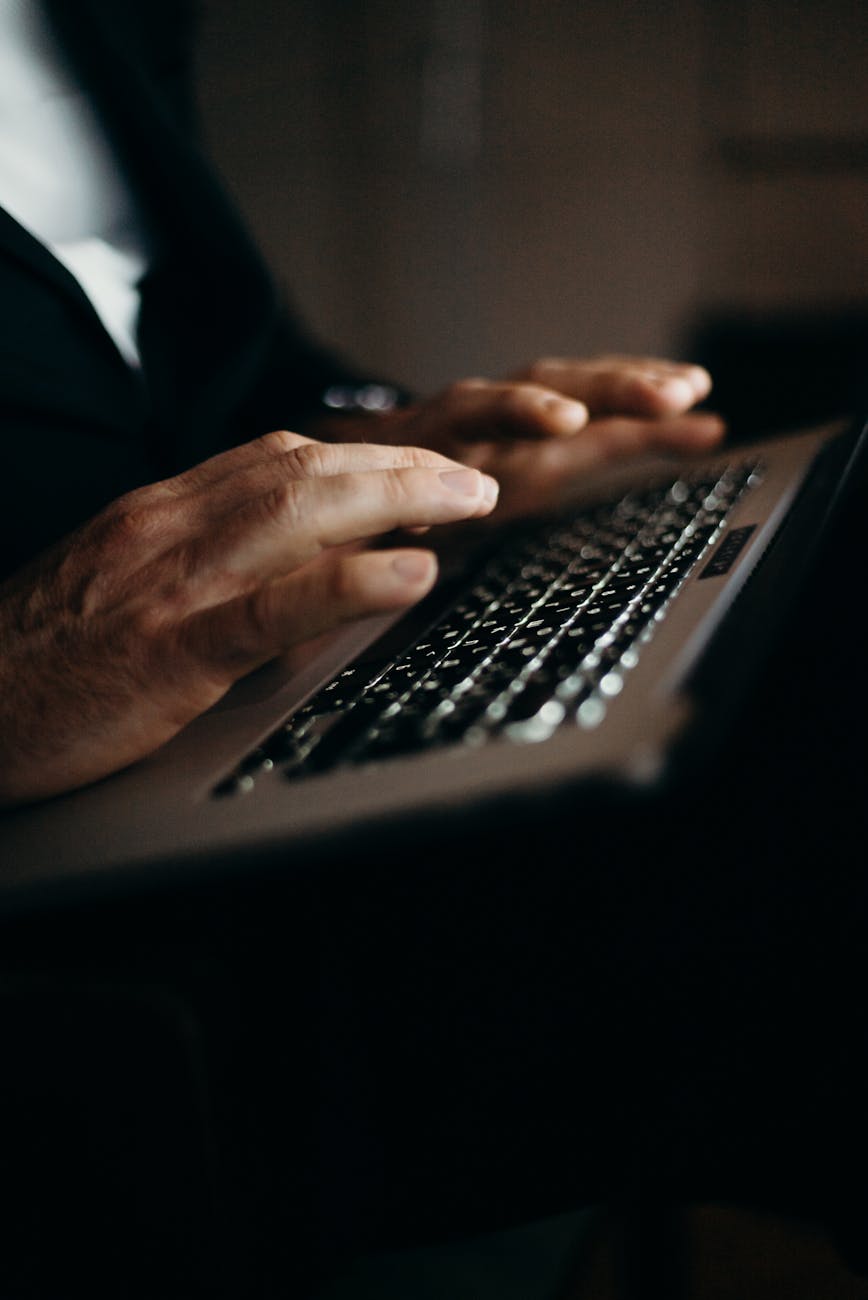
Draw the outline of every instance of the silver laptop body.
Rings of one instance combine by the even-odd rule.
[[[726,449],[701,460],[654,459],[596,476],[570,511],[585,519],[584,532],[569,533],[570,516],[543,522],[559,544],[565,572],[581,573],[589,535],[604,503],[617,500],[624,519],[644,500],[674,508],[698,482],[709,506],[691,534],[677,583],[658,609],[646,600],[643,630],[622,652],[618,628],[590,654],[584,642],[571,669],[564,666],[570,626],[552,631],[559,658],[558,688],[534,710],[523,707],[509,720],[519,695],[499,677],[499,689],[461,735],[366,757],[359,749],[347,759],[307,767],[297,760],[312,734],[326,738],[342,710],[310,708],[348,667],[397,635],[393,620],[370,620],[328,640],[305,665],[277,660],[238,684],[223,701],[150,758],[90,788],[6,815],[0,823],[0,897],[6,904],[163,878],[207,872],[221,862],[245,867],[262,855],[283,861],[288,872],[317,845],[334,844],[349,852],[356,834],[476,807],[491,814],[500,799],[581,788],[590,777],[644,789],[665,778],[671,755],[682,737],[702,722],[691,678],[752,575],[758,573],[815,469],[819,454],[849,436],[842,422]],[[517,622],[525,637],[546,633],[546,617],[568,585],[554,577],[555,598],[523,611]],[[501,618],[496,592],[483,619],[466,615],[466,626],[479,632],[486,621],[502,641],[516,638]],[[468,698],[466,681],[452,701],[436,700],[439,720],[461,712]],[[373,733],[381,737],[408,702],[384,691],[389,716]],[[714,497],[717,481],[741,484],[724,512]],[[293,720],[307,716],[300,746],[292,737]],[[442,648],[428,651],[430,664],[453,662]],[[525,680],[533,681],[535,656],[526,645]],[[584,602],[618,586],[613,580],[580,597]],[[465,644],[479,665],[486,664],[486,649]],[[477,581],[490,559],[473,556]],[[440,724],[425,722],[432,737]]]

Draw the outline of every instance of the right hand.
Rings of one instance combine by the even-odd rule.
[[[430,591],[438,570],[433,552],[415,547],[367,549],[362,543],[398,528],[415,529],[487,515],[495,503],[498,487],[490,477],[431,451],[410,447],[319,443],[292,433],[276,432],[215,457],[177,477],[136,490],[119,499],[0,588],[0,806],[44,798],[96,780],[152,752],[219,699],[237,679],[286,650],[355,619],[405,609]]]
[[[565,506],[593,471],[643,455],[703,455],[719,446],[725,432],[724,421],[712,412],[690,409],[708,395],[712,379],[702,367],[656,358],[610,355],[587,359],[542,358],[506,380],[464,379],[427,398],[388,412],[359,414],[336,412],[321,418],[312,431],[326,440],[344,442],[364,441],[425,447],[494,475],[500,485],[499,520]]]

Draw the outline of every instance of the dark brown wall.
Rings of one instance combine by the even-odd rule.
[[[790,0],[672,0],[660,6],[637,0],[432,0],[423,6],[385,0],[205,0],[200,67],[203,110],[213,146],[271,260],[315,326],[359,360],[426,389],[460,373],[499,373],[539,352],[677,351],[684,346],[686,323],[707,309],[833,308],[868,302],[868,7],[860,0],[812,4]]]

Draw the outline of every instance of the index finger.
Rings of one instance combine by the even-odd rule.
[[[658,358],[609,355],[591,359],[543,358],[533,363],[522,376],[586,403],[593,415],[615,414],[651,417],[677,415],[704,399],[712,389],[712,378],[704,367],[688,362],[676,362]]]

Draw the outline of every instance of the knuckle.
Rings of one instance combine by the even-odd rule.
[[[216,688],[218,695],[248,670],[258,657],[257,652],[261,640],[251,622],[255,616],[252,611],[245,611],[244,616],[240,615],[231,623],[223,622],[216,626],[197,627],[185,632],[181,639],[182,646],[186,649],[188,656],[196,661],[198,668],[197,675]]]
[[[273,641],[273,631],[275,619],[272,596],[272,591],[267,585],[256,589],[243,599],[240,606],[241,616],[233,620],[227,642],[227,647],[233,660],[250,659],[263,647],[270,647]]]
[[[140,655],[145,654],[166,641],[174,627],[174,620],[167,602],[157,598],[153,598],[142,602],[129,611],[126,630],[129,639],[137,647]]]
[[[527,377],[533,383],[544,384],[549,376],[555,371],[563,370],[567,364],[562,358],[547,356],[536,359],[527,370]]]
[[[110,503],[100,514],[98,530],[102,544],[109,549],[139,544],[153,533],[156,520],[159,515],[151,494],[147,489],[133,491]]]
[[[219,684],[227,685],[257,662],[261,662],[280,649],[275,633],[276,603],[272,589],[267,585],[255,589],[214,611],[215,616],[197,617],[180,625],[179,635],[188,645],[189,652]]]
[[[399,514],[417,498],[418,494],[415,488],[416,480],[412,473],[400,468],[391,468],[383,471],[379,477],[384,498],[388,506],[392,507],[395,513]]]
[[[438,468],[444,465],[450,465],[454,463],[439,453],[424,447],[416,447],[410,446],[400,449],[402,464],[408,467],[424,469]]]
[[[299,477],[303,478],[323,475],[333,471],[336,457],[334,447],[329,444],[311,442],[295,446],[291,451],[288,457],[288,464],[292,471]]]
[[[359,562],[351,563],[346,560],[342,560],[333,566],[329,575],[328,584],[330,591],[329,595],[338,610],[346,612],[355,609],[363,600],[365,589],[363,566]]]
[[[509,387],[502,395],[500,404],[503,412],[508,418],[521,418],[540,405],[541,399],[548,395],[546,390],[540,385],[533,383],[521,383]]]
[[[295,482],[291,481],[271,489],[262,499],[262,508],[267,521],[276,525],[280,528],[290,530],[299,526],[302,514],[300,496]]]
[[[396,469],[403,468],[435,468],[451,462],[442,454],[424,446],[407,444],[405,445],[396,445],[389,448]]]
[[[302,436],[284,429],[277,429],[263,435],[259,440],[259,444],[266,453],[279,455],[294,451],[303,443]]]
[[[465,377],[449,384],[443,392],[447,399],[459,401],[478,392],[480,388],[488,387],[488,381],[480,377]]]

